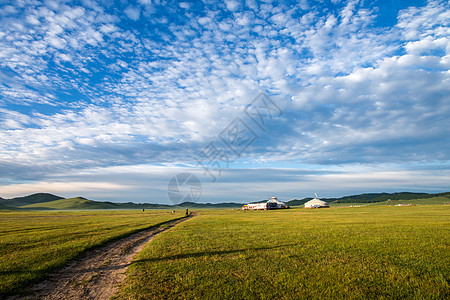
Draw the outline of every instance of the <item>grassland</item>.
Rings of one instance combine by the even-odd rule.
[[[5,211],[13,210],[14,208],[4,205],[0,204],[0,212]]]
[[[97,202],[79,197],[75,197],[77,198],[60,199],[52,201],[41,203],[37,203],[21,206],[21,208],[30,209],[53,209],[60,210],[75,209],[73,208],[80,209],[111,209],[115,208],[112,202],[110,206],[108,206],[103,202]]]
[[[219,210],[201,211],[198,216],[157,237],[138,255],[138,259],[129,270],[129,275],[119,294],[118,299],[291,299],[319,298],[352,299],[372,298],[450,299],[450,206],[417,206],[411,207],[367,206],[356,208],[337,208],[312,210],[298,209],[274,211],[239,211]]]
[[[393,200],[371,203],[359,203],[333,202],[329,203],[331,207],[339,207],[362,206],[369,206],[378,205],[376,206],[385,205],[390,205],[392,206],[397,204],[401,204],[424,205],[442,205],[450,203],[450,196],[438,196],[436,197],[420,198],[416,199],[402,200]]]
[[[167,211],[155,210],[143,210],[119,211],[92,211],[26,212],[18,211],[0,212],[0,295],[20,290],[29,283],[41,279],[52,269],[59,266],[72,259],[87,249],[101,245],[107,242],[130,234],[136,231],[182,216],[182,212],[174,214]]]
[[[439,196],[441,197],[425,198],[421,199],[405,200],[392,200],[383,202],[375,203],[375,205],[391,205],[402,204],[423,205],[441,205],[446,203],[450,203],[450,199],[449,197]]]

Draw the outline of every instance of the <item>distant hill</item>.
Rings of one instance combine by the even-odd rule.
[[[0,204],[0,211],[3,210],[17,210],[17,208],[10,207],[2,204]]]
[[[12,207],[19,207],[37,203],[47,202],[62,199],[64,198],[62,197],[47,193],[37,193],[35,194],[34,194],[22,197],[18,197],[10,199],[2,199],[0,200],[0,204],[6,205]]]
[[[188,202],[184,202],[180,204],[179,204],[173,207],[188,208],[239,208],[243,206],[245,204],[235,203],[231,203],[233,202],[227,203],[219,203],[215,204],[209,203],[200,203]]]
[[[244,204],[234,203],[217,203],[219,204],[186,202],[175,205],[168,205],[144,203],[135,203],[131,202],[123,203],[117,203],[105,201],[96,201],[87,199],[83,197],[65,198],[47,193],[39,193],[22,197],[18,197],[10,199],[6,199],[0,198],[0,209],[19,209],[46,210],[66,210],[75,209],[73,210],[84,209],[162,209],[185,208],[227,208],[240,207]]]
[[[124,203],[117,203],[105,201],[94,201],[81,197],[69,198],[65,198],[46,193],[40,193],[31,195],[9,199],[0,198],[0,210],[24,209],[41,210],[61,210],[108,209],[158,209],[193,208],[239,208],[244,204],[238,203],[202,203],[186,202],[175,205],[168,205],[144,203],[138,204],[130,202]],[[330,204],[340,205],[344,205],[348,203],[359,204],[391,204],[393,205],[402,203],[427,204],[442,204],[450,202],[450,192],[434,194],[401,192],[403,193],[371,193],[341,197],[342,198],[320,198]],[[295,199],[285,202],[290,206],[299,206],[314,198],[304,198],[302,199]]]
[[[96,201],[91,200],[81,197],[76,197],[74,198],[60,199],[52,201],[31,204],[25,206],[21,206],[21,208],[30,209],[55,209],[59,210],[74,209],[139,209],[146,208],[150,209],[155,208],[166,208],[171,207],[167,205],[149,204],[136,204],[131,202],[127,203],[119,203]]]
[[[378,202],[371,205],[392,205],[403,204],[424,205],[437,205],[450,204],[450,195],[445,195],[443,196],[439,196],[423,198],[416,199],[402,200],[391,200],[382,202]]]
[[[95,201],[86,199],[82,197],[75,197],[77,198],[60,199],[52,201],[40,203],[36,203],[24,206],[20,208],[29,209],[56,209],[60,210],[73,209],[144,209],[155,209],[186,208],[225,208],[240,207],[244,204],[230,203],[221,203],[217,204],[205,203],[200,203],[186,202],[175,205],[146,204],[138,204],[130,202],[126,203],[119,203]]]
[[[450,197],[450,192],[444,193],[432,194],[424,193],[420,193],[400,192],[398,193],[368,193],[356,195],[346,196],[339,198],[320,198],[320,199],[329,203],[330,204],[342,204],[346,203],[359,204],[367,204],[380,203],[385,202],[389,200],[394,201],[401,201],[420,200],[429,199],[433,198],[434,200],[427,202],[432,203],[441,203],[443,198],[438,197]],[[300,200],[296,199],[288,201],[287,204],[290,206],[297,206],[302,205],[314,198],[304,198]],[[425,203],[427,201],[418,201],[421,203]]]
[[[320,199],[332,203],[372,203],[383,202],[389,200],[406,200],[423,199],[436,197],[449,195],[450,196],[449,192],[445,193],[431,194],[423,193],[419,193],[402,192],[398,193],[374,193],[355,195],[338,198],[328,198]]]
[[[100,202],[89,200],[85,198],[81,197],[74,197],[76,198],[61,199],[50,201],[21,206],[21,208],[32,209],[92,209],[111,209],[118,208],[118,206],[112,203]]]
[[[314,198],[304,198],[300,200],[296,199],[288,201],[287,204],[290,206],[297,206],[302,205],[309,201],[313,199]]]

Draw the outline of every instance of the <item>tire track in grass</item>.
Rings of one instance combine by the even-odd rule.
[[[87,251],[77,259],[68,263],[67,265],[49,275],[48,279],[32,286],[29,290],[30,294],[26,295],[20,295],[8,297],[7,299],[109,299],[117,292],[119,285],[126,277],[126,272],[133,259],[143,248],[148,243],[157,235],[171,228],[193,216],[190,216],[168,221],[131,235],[131,236],[112,242],[102,247]]]

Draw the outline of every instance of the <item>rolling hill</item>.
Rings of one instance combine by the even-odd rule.
[[[124,203],[116,203],[105,201],[94,201],[81,197],[69,198],[65,198],[47,193],[38,193],[36,194],[9,199],[0,198],[0,210],[24,209],[35,210],[74,210],[97,209],[159,209],[212,208],[239,208],[244,204],[236,203],[202,203],[186,202],[175,205],[167,205],[144,203],[139,204],[130,202]],[[355,195],[338,198],[320,198],[333,206],[340,206],[348,204],[368,204],[375,205],[416,204],[428,205],[429,204],[442,204],[450,202],[450,192],[434,194],[418,193],[404,193],[375,193]],[[313,198],[304,198],[287,201],[288,206],[300,206]]]
[[[10,207],[6,205],[0,204],[0,211],[5,210],[16,210],[19,208]]]
[[[205,203],[200,203],[186,202],[171,206],[172,205],[146,204],[138,204],[130,202],[124,203],[103,202],[90,200],[82,197],[74,197],[76,198],[61,199],[47,202],[30,204],[25,206],[20,207],[24,209],[33,209],[37,210],[48,209],[56,210],[79,209],[83,210],[86,209],[153,209],[198,208],[224,208],[239,207],[243,204],[229,203],[221,203],[217,204]]]
[[[429,197],[425,198],[413,199],[405,200],[407,199],[401,200],[392,200],[381,202],[374,203],[373,205],[393,205],[402,204],[423,205],[435,205],[450,204],[450,195],[444,195],[442,196]]]
[[[32,209],[59,209],[63,210],[68,209],[116,209],[119,207],[112,203],[100,202],[89,200],[85,198],[81,197],[74,197],[76,198],[60,199],[52,201],[37,203],[21,206],[21,208]]]
[[[91,200],[81,197],[76,197],[74,198],[60,199],[52,201],[31,204],[29,205],[21,206],[21,208],[28,209],[40,210],[44,209],[61,210],[76,209],[74,210],[95,209],[140,209],[145,208],[149,209],[162,208],[166,208],[171,207],[167,205],[149,204],[136,204],[131,202],[125,203],[116,203],[104,201],[95,201]]]
[[[65,199],[62,197],[47,193],[37,193],[35,194],[34,194],[22,197],[18,197],[10,199],[0,199],[0,204],[5,205],[12,207],[19,207],[37,203],[41,203],[46,202],[62,199]]]
[[[39,193],[31,195],[9,199],[0,198],[0,209],[4,210],[9,209],[51,210],[70,210],[99,209],[150,209],[201,208],[237,208],[242,206],[244,204],[234,203],[217,203],[219,204],[186,202],[175,205],[168,205],[145,203],[135,203],[131,202],[123,203],[116,203],[105,201],[96,201],[87,199],[82,197],[66,198],[47,193]]]
[[[446,196],[450,198],[450,192],[433,194],[421,193],[400,192],[398,193],[368,193],[356,195],[346,196],[339,198],[320,198],[320,199],[329,203],[330,204],[342,204],[346,203],[351,204],[365,204],[382,203],[388,201],[398,201],[403,200],[407,201],[414,200],[419,200],[424,203],[423,199],[427,199],[439,197],[443,197],[444,200]],[[295,199],[287,202],[289,206],[302,205],[313,198],[304,198],[300,200]]]
[[[66,199],[62,197],[47,193],[39,193],[31,195],[9,199],[0,198],[0,209],[9,209],[13,208],[18,209],[32,209],[36,210],[43,209],[112,209],[135,208],[160,208],[160,205],[152,204],[145,204],[123,203],[103,202],[90,200],[82,197],[68,198]]]
[[[340,198],[323,199],[328,202],[341,203],[370,203],[383,202],[389,200],[405,200],[422,199],[435,197],[442,195],[440,194],[414,193],[405,192],[398,193],[372,193],[356,195],[348,196]]]
[[[218,203],[214,204],[210,203],[201,203],[187,202],[183,202],[172,207],[183,208],[240,208],[245,204],[237,203],[230,202],[228,203]]]
[[[314,198],[304,198],[300,200],[296,199],[288,201],[287,204],[290,206],[297,206],[302,205],[309,201],[313,199]]]

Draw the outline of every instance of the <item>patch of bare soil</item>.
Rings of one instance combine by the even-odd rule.
[[[110,299],[116,292],[120,283],[126,278],[126,271],[132,262],[134,256],[141,251],[146,244],[152,240],[155,236],[187,219],[183,218],[159,224],[160,226],[141,231],[130,236],[110,243],[100,248],[87,251],[77,259],[68,263],[67,265],[51,274],[48,279],[35,285],[30,288],[31,295],[23,296],[12,296],[7,299]]]

